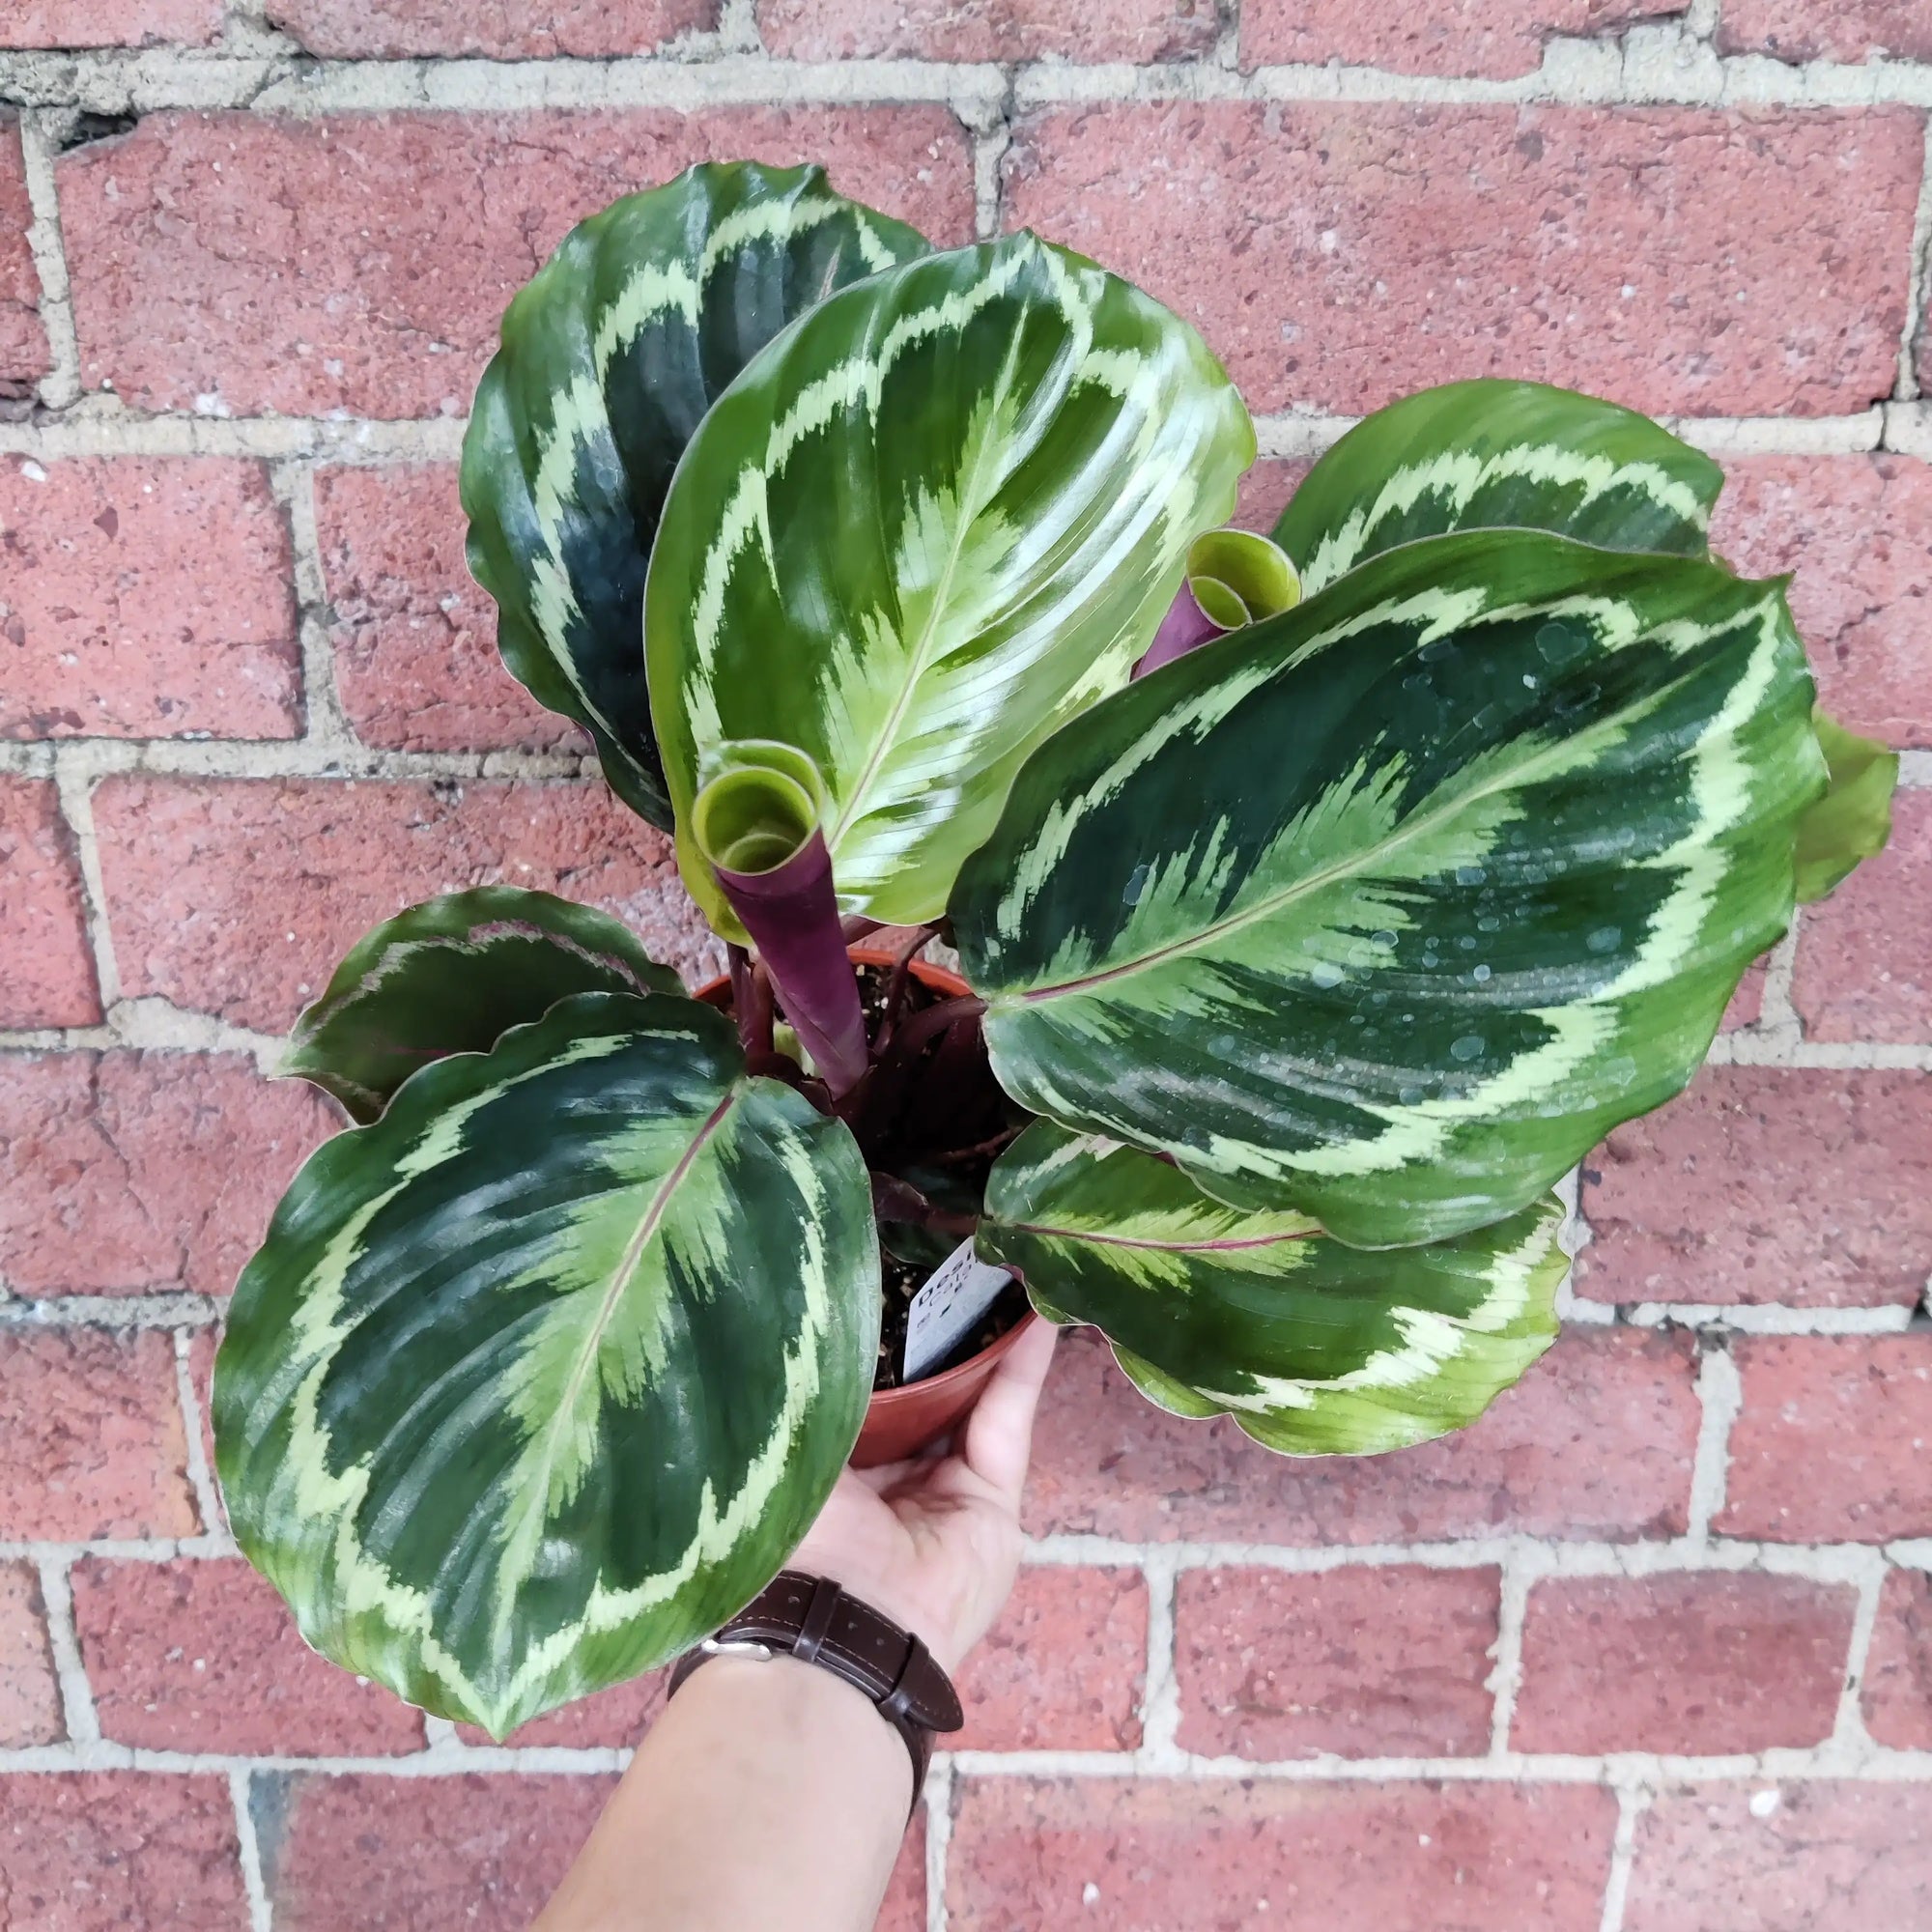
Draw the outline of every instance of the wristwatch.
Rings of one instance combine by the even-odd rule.
[[[694,1671],[716,1656],[735,1656],[765,1660],[784,1654],[824,1668],[865,1693],[905,1741],[914,1770],[913,1804],[916,1807],[930,1758],[933,1734],[960,1730],[964,1718],[953,1685],[922,1641],[830,1580],[788,1570],[780,1574],[749,1605],[675,1665],[667,1693],[673,1696]]]

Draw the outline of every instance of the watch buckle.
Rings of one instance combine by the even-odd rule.
[[[769,1645],[755,1640],[705,1638],[697,1648],[707,1656],[733,1656],[751,1658],[761,1662],[770,1661],[775,1654]]]

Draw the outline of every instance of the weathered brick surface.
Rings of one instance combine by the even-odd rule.
[[[971,156],[962,128],[945,108],[914,105],[884,111],[837,107],[509,115],[403,114],[282,122],[250,115],[152,115],[123,141],[92,144],[62,159],[60,181],[86,385],[109,384],[135,408],[246,413],[267,410],[322,415],[338,409],[382,417],[464,414],[506,301],[573,223],[628,189],[656,184],[700,158],[824,159],[838,187],[950,241],[972,231]]]
[[[1271,1761],[1331,1752],[1348,1757],[1477,1755],[1489,1746],[1493,1701],[1487,1688],[1498,1628],[1500,1575],[1494,1568],[1438,1569],[1395,1565],[1298,1575],[1261,1568],[1185,1571],[1176,1580],[1176,1654],[1181,1699],[1180,1745],[1205,1753]]]
[[[1793,979],[1793,1000],[1809,1037],[1822,1039],[1932,1044],[1932,790],[1903,790],[1894,797],[1892,838],[1887,849],[1853,874],[1830,897],[1804,915]]]
[[[1619,1129],[1583,1165],[1583,1207],[1596,1238],[1577,1261],[1577,1290],[1594,1299],[1814,1305],[1915,1304],[1932,1271],[1932,1076],[1918,1073],[1732,1066],[1706,1068],[1679,1100]]]
[[[1245,0],[1240,15],[1239,56],[1244,67],[1274,63],[1324,63],[1332,60],[1410,73],[1469,74],[1504,78],[1532,72],[1541,65],[1544,44],[1550,37],[1612,33],[1632,23],[1673,11],[1668,0],[1427,0],[1409,7],[1363,7],[1354,0]]]
[[[267,1885],[278,1932],[405,1932],[406,1927],[460,1925],[481,1932],[522,1932],[540,1909],[587,1834],[614,1781],[601,1776],[517,1777],[498,1776],[390,1778],[379,1775],[328,1776],[298,1774],[258,1783],[257,1816]]]
[[[1867,1732],[1879,1744],[1901,1749],[1932,1749],[1932,1576],[1918,1570],[1894,1570],[1885,1578],[1861,1689],[1862,1712]]]
[[[1722,1533],[1786,1542],[1877,1542],[1932,1535],[1932,1338],[1917,1331],[1900,1337],[1742,1337],[1732,1346],[1743,1383],[1744,1406],[1732,1432],[1726,1506],[1714,1525]]]
[[[1061,1344],[1037,1430],[1026,1519],[1036,1533],[1063,1531],[1161,1541],[1177,1538],[1322,1545],[1520,1533],[1618,1538],[1675,1534],[1685,1527],[1697,1421],[1692,1346],[1686,1337],[1661,1332],[1580,1329],[1566,1334],[1538,1367],[1473,1427],[1435,1443],[1373,1459],[1295,1461],[1263,1451],[1225,1418],[1208,1424],[1175,1418],[1146,1404],[1093,1334],[1072,1335]]]
[[[413,56],[482,56],[495,59],[539,59],[556,56],[604,57],[648,52],[690,31],[708,31],[716,26],[720,0],[564,0],[558,5],[540,5],[532,0],[269,0],[268,17],[308,51],[326,58],[394,58]]]
[[[1616,1812],[1607,1790],[1560,1785],[1308,1783],[1086,1779],[1053,1782],[1005,1776],[968,1782],[959,1798],[949,1864],[948,1900],[952,1926],[994,1928],[1105,1925],[1113,1932],[1218,1932],[1235,1925],[1305,1932],[1358,1925],[1383,1932],[1446,1932],[1446,1927],[1534,1926],[1541,1932],[1596,1932]]]
[[[1623,1923],[1626,1932],[1870,1932],[1932,1923],[1932,1785],[1833,1780],[1700,1785],[1667,1792],[1655,1799],[1637,1822],[1634,1862]]]
[[[304,1644],[279,1596],[242,1560],[184,1559],[169,1563],[83,1560],[71,1572],[75,1626],[103,1738],[153,1749],[295,1755],[379,1755],[419,1748],[423,1739],[422,1717],[382,1687],[364,1682],[321,1658]]]
[[[1921,157],[1920,123],[1910,112],[1747,116],[1700,110],[1195,102],[1044,110],[1020,122],[1006,160],[1008,220],[1067,242],[1142,283],[1201,327],[1254,409],[1369,410],[1423,384],[1493,373],[1593,388],[1649,412],[1814,414],[1859,410],[1892,390]]]
[[[1530,1592],[1522,1639],[1522,1680],[1510,1739],[1519,1750],[1584,1753],[1635,1750],[1679,1754],[1717,1754],[1815,1745],[1831,1734],[1842,1684],[1857,1600],[1855,1587],[1770,1574],[1672,1572],[1644,1577],[1547,1579]]]
[[[63,1735],[62,1706],[45,1627],[45,1608],[36,1569],[27,1563],[0,1563],[0,1749],[53,1743]]]
[[[214,459],[106,459],[42,463],[0,458],[0,660],[10,671],[0,691],[0,739],[55,739],[73,736],[288,738],[302,728],[300,671],[287,527],[261,464]]]
[[[957,1684],[967,1715],[966,1728],[949,1747],[984,1750],[1053,1748],[1109,1751],[1133,1748],[1141,1743],[1140,1699],[1145,1680],[1148,1607],[1146,1581],[1137,1570],[1047,1566],[1023,1569],[1015,1592],[989,1636],[960,1673]]]
[[[40,283],[26,235],[32,219],[17,118],[0,112],[0,401],[30,396],[36,380],[49,368],[48,341],[39,314]]]
[[[19,1293],[131,1293],[181,1288],[225,1294],[261,1237],[273,1205],[306,1154],[342,1122],[333,1106],[300,1082],[270,1082],[244,1056],[118,1052],[0,1057],[0,1184],[12,1210],[0,1225],[0,1278]]]
[[[99,1020],[101,1010],[84,915],[78,859],[59,813],[54,785],[44,780],[0,777],[0,947],[9,968],[0,979],[0,1026],[18,1028],[83,1026]]]
[[[60,1328],[37,1330],[11,1326],[0,1330],[0,1541],[186,1536],[200,1528],[185,1470],[185,1438],[171,1335],[152,1330],[131,1335]]]
[[[0,48],[68,48],[207,44],[219,34],[223,14],[221,0],[12,0],[0,22]]]
[[[443,787],[404,781],[207,781],[131,777],[104,781],[95,798],[103,877],[125,992],[154,994],[251,1026],[281,1030],[323,989],[344,951],[376,922],[440,891],[498,882],[551,891],[602,907],[632,923],[657,957],[696,971],[715,952],[677,879],[668,840],[618,805],[601,784],[476,782]]]
[[[1796,64],[1820,59],[1858,62],[1882,54],[1897,60],[1932,60],[1932,19],[1919,0],[1833,0],[1824,7],[1807,0],[1722,0],[1717,43],[1721,52],[1760,53]]]
[[[1932,466],[1916,458],[1878,454],[1820,458],[1752,457],[1726,463],[1727,482],[1713,518],[1712,547],[1735,568],[1751,575],[1794,573],[1790,603],[1827,705],[1847,725],[1897,747],[1932,745],[1932,554],[1925,533],[1932,517]]]
[[[323,468],[315,478],[316,512],[340,696],[357,735],[373,746],[417,751],[590,749],[587,735],[572,723],[541,707],[509,674],[497,651],[494,605],[468,573],[464,552],[465,530],[454,465]]]
[[[5,1776],[0,1812],[0,1913],[10,1932],[108,1932],[111,1927],[140,1927],[145,1932],[247,1932],[250,1920],[240,1866],[235,1814],[226,1778],[215,1775],[152,1776],[118,1772],[82,1774],[15,1774]]]
[[[1058,0],[758,0],[757,18],[764,43],[774,53],[807,61],[899,56],[951,61],[1022,61],[1057,56],[1075,61],[1145,62],[1197,55],[1212,45],[1219,28],[1212,0],[1099,0],[1073,8]]]

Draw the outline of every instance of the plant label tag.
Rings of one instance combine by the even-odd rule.
[[[1008,1270],[978,1261],[970,1235],[939,1266],[913,1296],[908,1312],[902,1378],[906,1384],[921,1378],[949,1355],[988,1310],[1011,1276]]]

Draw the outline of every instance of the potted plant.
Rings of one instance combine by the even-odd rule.
[[[1096,1323],[1151,1400],[1294,1454],[1383,1451],[1465,1425],[1550,1342],[1563,1262],[1553,1183],[1610,1127],[1670,1097],[1699,1065],[1742,970],[1885,835],[1892,762],[1821,717],[1780,582],[1739,581],[1707,551],[1719,469],[1641,416],[1533,384],[1458,383],[1373,415],[1315,464],[1268,541],[1223,530],[1256,440],[1241,400],[1190,327],[1126,283],[1028,234],[946,252],[833,192],[817,169],[703,166],[584,222],[511,305],[464,448],[472,569],[498,603],[503,657],[536,696],[583,724],[619,797],[675,840],[685,884],[731,952],[728,980],[692,998],[616,920],[541,894],[485,887],[407,910],[362,940],[297,1028],[288,1066],[335,1094],[356,1123],[308,1160],[236,1290],[214,1382],[217,1463],[236,1536],[323,1652],[427,1708],[494,1732],[669,1658],[750,1600],[803,1536],[861,1433],[888,1313],[942,1261],[1011,1271],[1047,1320]],[[957,948],[956,980],[915,962],[935,936]]]

